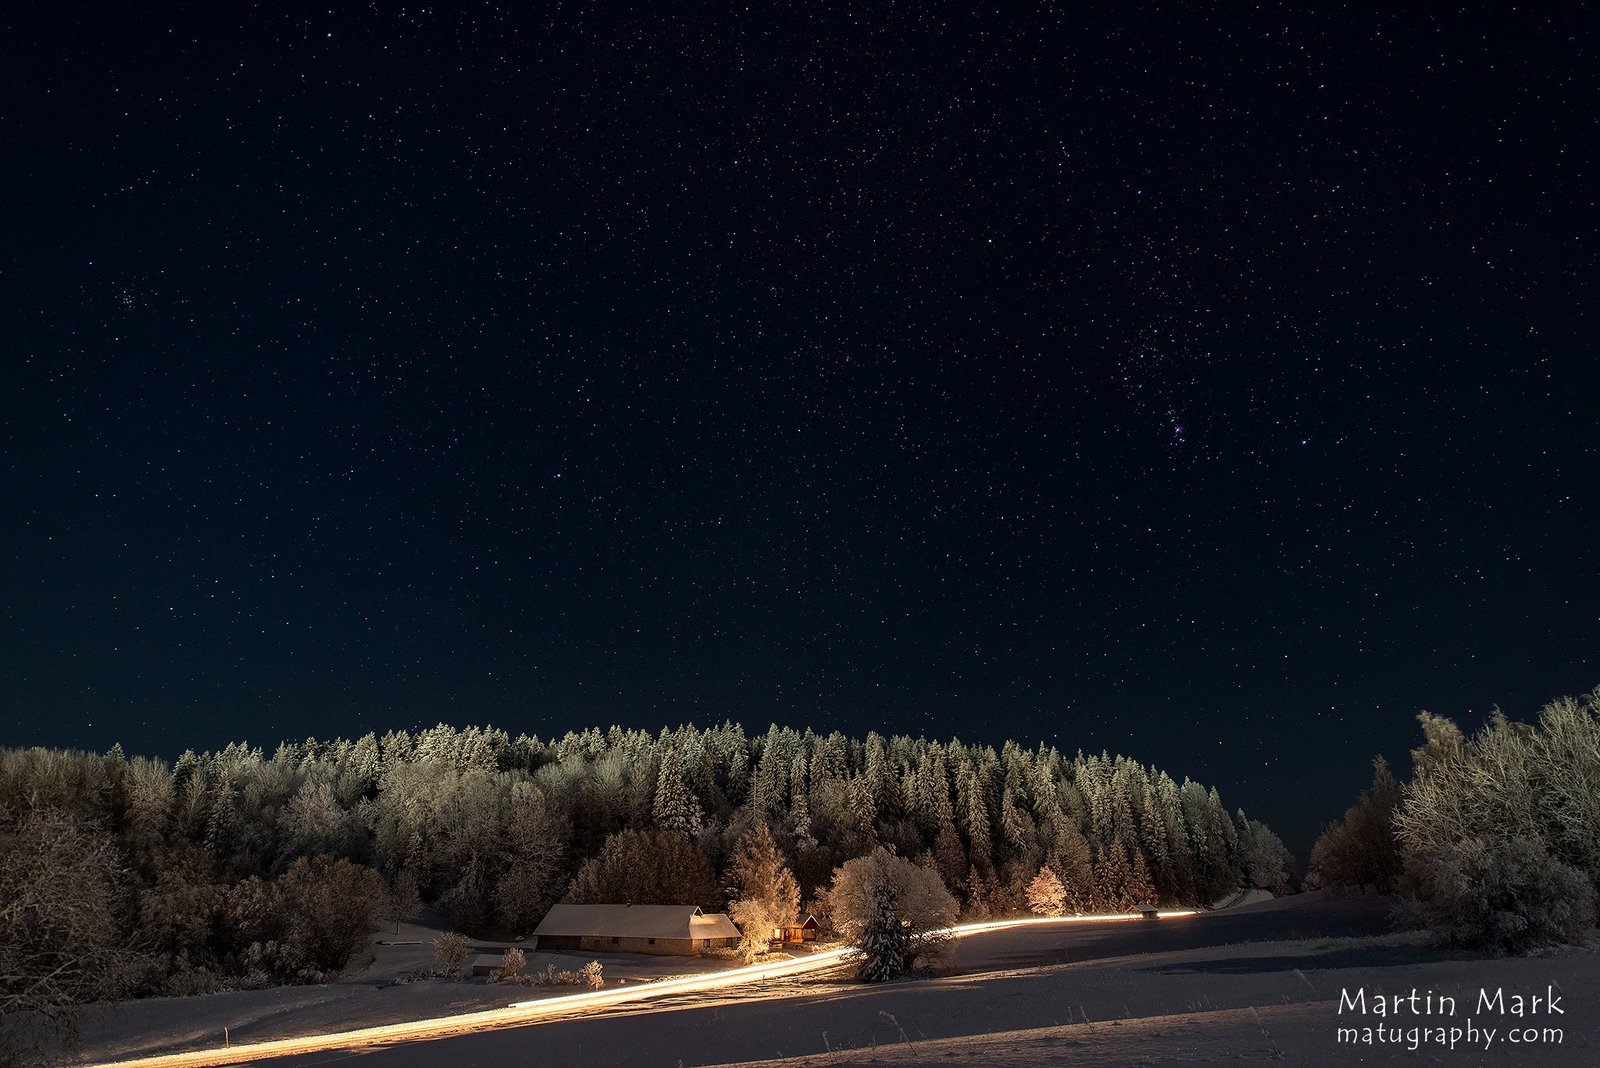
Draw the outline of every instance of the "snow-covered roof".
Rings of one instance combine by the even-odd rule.
[[[690,937],[697,939],[738,938],[740,933],[737,927],[726,913],[717,913],[713,914],[703,914],[690,918]]]
[[[541,936],[636,937],[685,939],[738,937],[738,931],[726,914],[704,914],[697,905],[566,904],[555,904],[534,933]]]

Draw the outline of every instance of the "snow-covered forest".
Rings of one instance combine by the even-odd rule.
[[[862,739],[775,727],[754,738],[728,723],[708,729],[582,731],[549,741],[490,729],[441,727],[357,739],[285,743],[269,754],[241,743],[176,759],[38,749],[0,751],[1,897],[26,885],[60,898],[40,913],[60,930],[26,932],[40,958],[16,962],[23,969],[60,968],[53,981],[89,998],[312,980],[344,965],[372,924],[436,905],[450,925],[468,932],[528,933],[556,900],[692,901],[713,909],[725,907],[729,859],[745,831],[765,822],[810,905],[840,865],[881,845],[937,874],[970,917],[1028,912],[1028,887],[1045,867],[1061,880],[1067,912],[1124,909],[1147,898],[1168,904],[1210,901],[1244,886],[1275,888],[1285,882],[1290,856],[1267,826],[1226,810],[1216,791],[1125,758],[879,736]]]
[[[1425,712],[1418,716],[1425,742],[1411,752],[1412,778],[1400,784],[1381,758],[1375,761],[1373,784],[1339,822],[1329,825],[1314,846],[1306,884],[1352,891],[1402,892],[1407,917],[1430,928],[1447,942],[1505,952],[1584,941],[1594,923],[1600,874],[1600,691],[1559,699],[1544,707],[1535,723],[1516,722],[1496,711],[1479,731],[1468,736],[1450,719]]]

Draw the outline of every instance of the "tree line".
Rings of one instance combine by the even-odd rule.
[[[439,909],[453,928],[473,933],[528,934],[555,901],[695,902],[711,909],[742,900],[739,882],[777,864],[791,872],[795,891],[751,913],[762,917],[790,899],[819,910],[837,868],[880,850],[934,875],[966,917],[1026,913],[1029,885],[1046,869],[1062,884],[1062,911],[1095,912],[1150,900],[1163,904],[1208,902],[1245,886],[1282,887],[1291,860],[1275,833],[1240,812],[1230,816],[1216,791],[1125,758],[870,735],[863,739],[776,727],[754,736],[727,722],[707,729],[587,730],[548,740],[491,729],[453,727],[281,744],[270,754],[241,743],[176,759],[45,749],[0,749],[0,978],[9,1005],[314,981],[344,967],[377,921],[403,919],[425,903]],[[750,852],[755,829],[772,844]]]

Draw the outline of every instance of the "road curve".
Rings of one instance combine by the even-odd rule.
[[[530,1025],[558,1019],[570,1019],[623,1004],[653,1001],[689,993],[715,991],[766,980],[783,979],[840,968],[849,949],[834,949],[780,962],[753,965],[713,972],[512,1004],[504,1008],[330,1033],[98,1064],[90,1068],[188,1068],[249,1063],[290,1056],[337,1050],[365,1049]],[[947,934],[956,939],[1023,928],[1047,928],[1072,924],[1141,921],[1137,915],[1106,915],[991,921],[950,927]],[[1177,919],[1194,915],[1190,910],[1161,911],[1161,919]]]

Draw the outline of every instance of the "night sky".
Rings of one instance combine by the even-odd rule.
[[[1093,11],[904,4],[706,5],[326,8],[13,5],[0,14],[0,419],[0,742],[154,752],[454,723],[529,732],[733,721],[1117,750],[1218,787],[1300,848],[1365,785],[1373,753],[1403,761],[1422,707],[1475,724],[1497,703],[1516,716],[1600,682],[1597,293],[1600,12],[1569,4],[1472,12],[1117,4]]]

